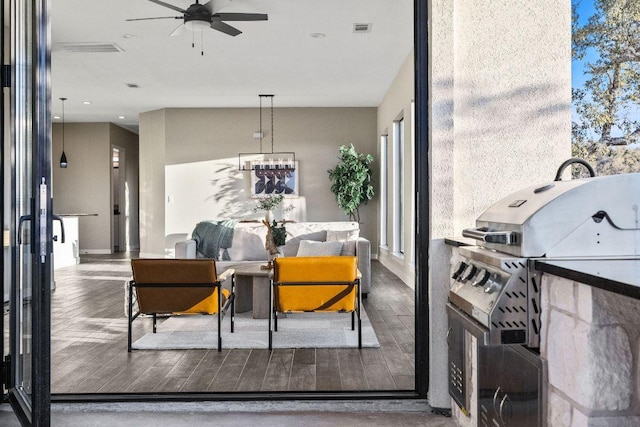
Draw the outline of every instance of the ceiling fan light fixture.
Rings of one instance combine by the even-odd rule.
[[[196,20],[189,20],[191,21],[186,21],[184,24],[187,29],[191,31],[203,31],[209,28],[210,27],[210,23],[206,21]]]

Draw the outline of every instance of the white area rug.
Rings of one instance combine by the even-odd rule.
[[[351,315],[347,313],[301,313],[297,314],[288,314],[286,318],[278,318],[278,331],[273,333],[273,348],[357,348],[357,324],[355,330],[351,331]],[[169,350],[174,349],[217,349],[217,316],[207,316],[186,315],[184,316],[174,316],[158,324],[157,333],[149,333],[133,343],[132,348],[139,349]],[[251,312],[236,314],[234,333],[230,333],[230,318],[228,314],[222,321],[222,345],[224,349],[268,348],[268,319],[252,319]],[[362,317],[362,347],[380,347],[379,341],[363,308]],[[152,321],[142,317],[135,322]]]

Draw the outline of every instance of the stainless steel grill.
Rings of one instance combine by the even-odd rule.
[[[523,344],[533,347],[539,347],[540,306],[538,273],[529,268],[529,260],[539,258],[632,257],[640,254],[640,174],[627,174],[554,182],[521,190],[501,200],[485,211],[476,221],[476,228],[464,230],[462,235],[478,240],[478,247],[460,248],[462,260],[454,269],[453,281],[449,297],[454,309],[461,311],[486,328],[481,340],[489,345],[508,344]]]
[[[468,347],[471,341],[465,339],[464,330],[477,338],[477,390],[478,425],[505,425],[536,426],[545,425],[544,407],[546,364],[536,353],[540,340],[540,273],[532,269],[535,259],[591,259],[637,257],[640,252],[640,173],[563,181],[558,180],[564,168],[574,162],[587,164],[579,159],[571,159],[562,165],[554,182],[521,190],[499,201],[479,216],[475,228],[463,230],[463,236],[477,240],[477,246],[459,247],[459,262],[453,269],[447,312],[449,320],[449,393],[465,414],[472,394],[468,389],[470,375],[467,369],[471,352]]]

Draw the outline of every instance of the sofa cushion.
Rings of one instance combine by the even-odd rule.
[[[342,256],[356,256],[356,242],[359,236],[359,229],[354,229],[352,230],[327,230],[327,234],[326,241],[338,241],[343,242],[343,245],[341,253]]]
[[[297,255],[299,257],[328,256],[339,256],[342,250],[343,242],[336,241],[324,242],[320,242],[308,240],[302,240],[300,243]]]
[[[265,247],[265,240],[267,232],[267,228],[262,224],[256,224],[251,223],[247,224],[237,224],[234,233],[232,246],[227,250],[231,261],[262,261],[267,259],[267,253]]]

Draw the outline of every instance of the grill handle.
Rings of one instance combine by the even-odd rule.
[[[484,228],[473,228],[469,229],[463,229],[462,236],[483,241],[487,243],[493,243],[510,245],[515,244],[515,234],[511,232],[507,231],[503,231],[491,232]]]

